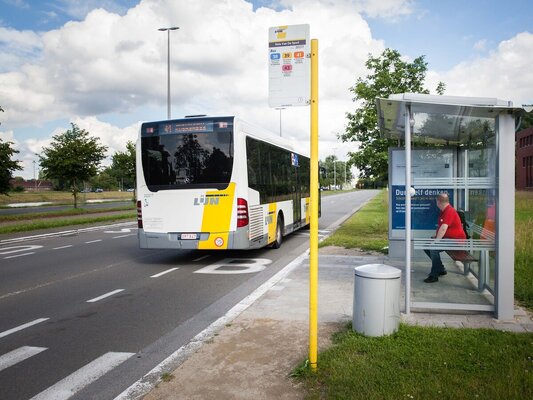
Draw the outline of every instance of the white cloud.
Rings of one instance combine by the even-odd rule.
[[[447,86],[445,94],[462,96],[495,97],[505,100],[512,100],[515,106],[533,102],[533,71],[532,67],[533,61],[533,34],[526,32],[522,32],[511,38],[500,43],[497,48],[485,57],[463,62],[457,65],[449,71],[440,73],[432,72],[428,76],[428,81],[432,82],[429,87],[435,87],[437,81],[444,81]]]
[[[487,41],[486,39],[482,39],[478,41],[473,45],[474,50],[479,51],[485,51],[487,47]]]
[[[18,31],[14,29],[6,28],[0,26],[0,72],[9,71],[19,67],[28,62],[35,62],[40,54],[42,43],[39,34],[32,31]]]

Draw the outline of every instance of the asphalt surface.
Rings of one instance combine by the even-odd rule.
[[[250,251],[209,252],[165,250],[142,250],[138,248],[135,225],[124,228],[105,228],[70,236],[0,244],[0,383],[0,393],[3,400],[36,398],[41,399],[112,399],[221,316],[308,248],[309,231],[301,231],[287,237],[280,250],[265,249]],[[322,198],[322,216],[319,223],[320,235],[324,236],[376,192],[362,191]],[[218,269],[219,273],[201,273],[202,269],[215,263],[226,265]],[[257,267],[254,273],[246,273],[251,265]],[[234,267],[237,261],[242,267]]]

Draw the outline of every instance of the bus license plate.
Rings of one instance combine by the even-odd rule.
[[[180,238],[183,240],[195,240],[199,237],[196,236],[198,235],[194,233],[184,233],[183,235],[182,233]]]

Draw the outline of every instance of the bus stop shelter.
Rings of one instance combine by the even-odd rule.
[[[383,136],[398,140],[398,147],[389,150],[389,257],[405,263],[405,312],[425,310],[493,312],[498,319],[510,319],[514,317],[514,272],[515,118],[525,110],[513,107],[512,102],[491,98],[477,98],[404,93],[376,99],[380,131]],[[433,240],[438,216],[435,201],[437,194],[444,191],[448,192],[453,208],[464,210],[467,222],[470,239],[460,241],[451,239]],[[422,281],[429,271],[430,262],[422,250],[440,250],[449,273],[437,283],[427,284]]]

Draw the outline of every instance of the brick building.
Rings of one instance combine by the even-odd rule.
[[[533,127],[530,127],[521,131],[517,132],[516,137],[516,190],[533,190]]]

